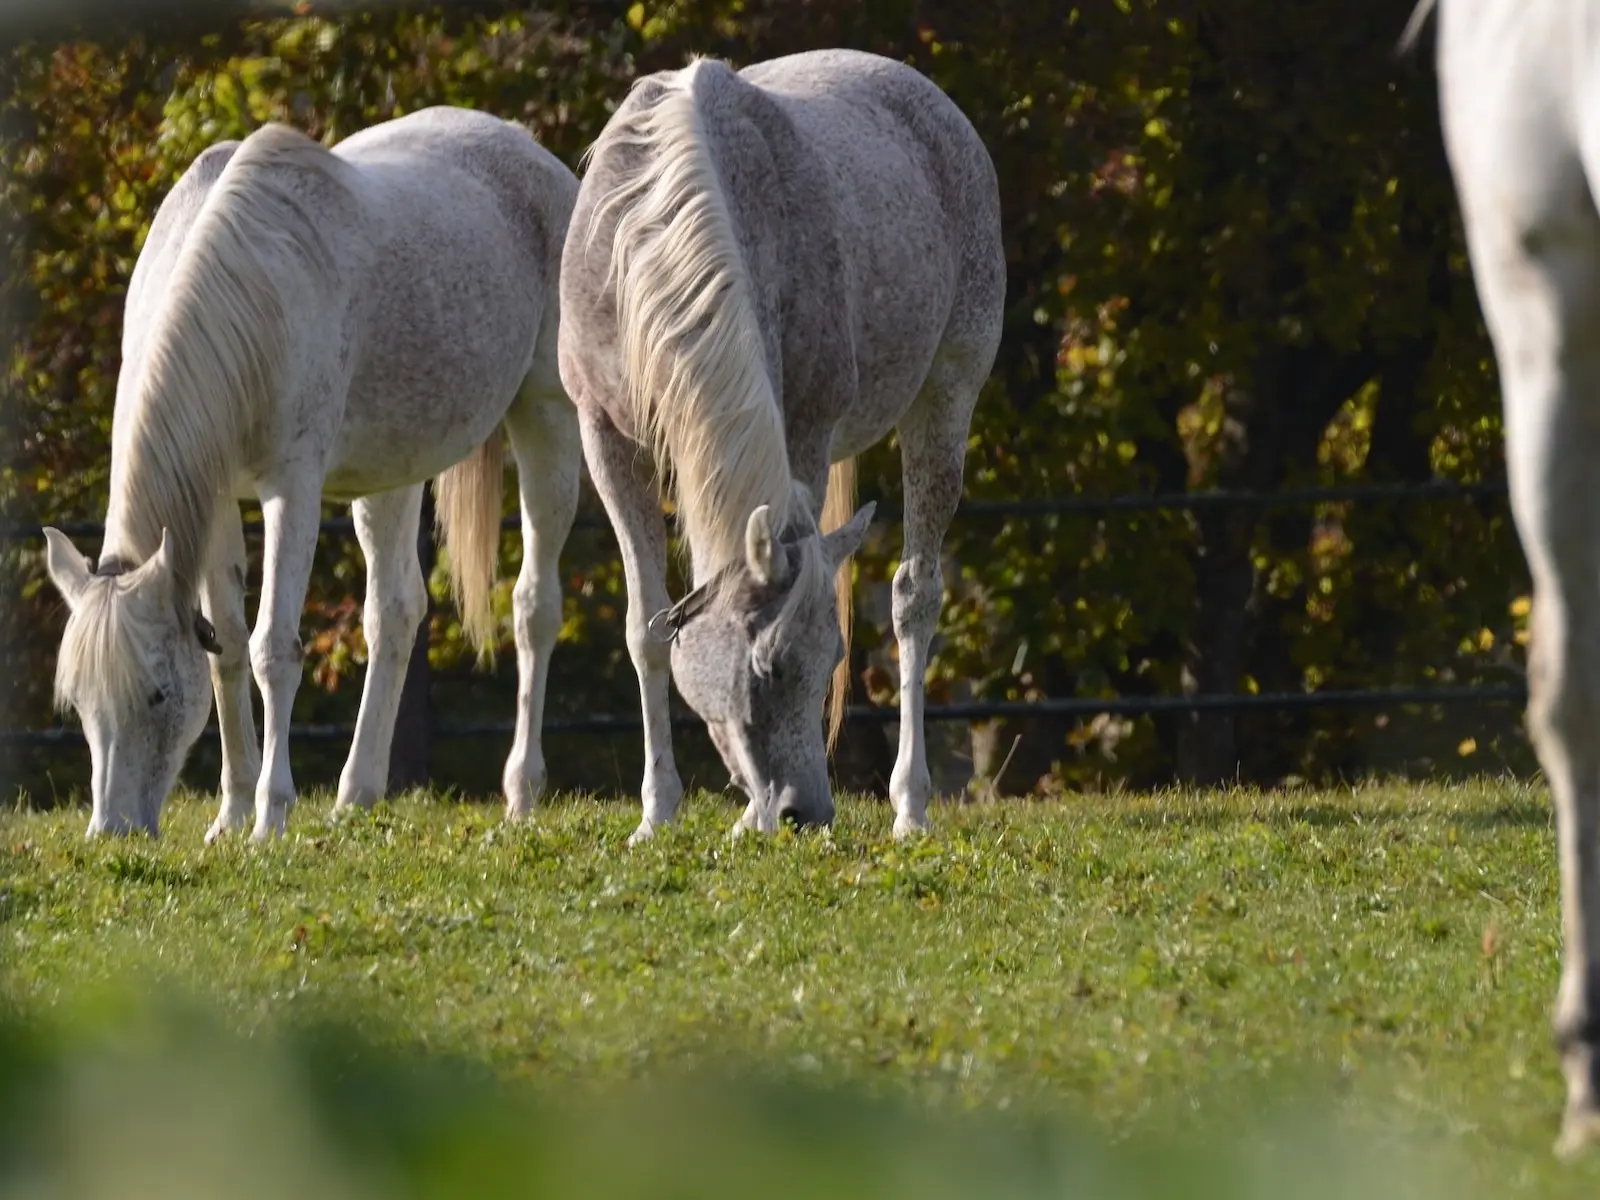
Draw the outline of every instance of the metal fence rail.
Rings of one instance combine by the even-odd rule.
[[[1091,717],[1103,714],[1133,716],[1173,712],[1274,710],[1343,707],[1389,707],[1473,703],[1524,703],[1526,687],[1518,684],[1242,694],[1198,694],[1190,696],[1112,697],[1078,697],[1032,701],[976,702],[926,706],[924,714],[928,721],[972,721],[1041,717]],[[632,732],[642,729],[641,717],[597,714],[587,717],[548,719],[542,729],[546,735]],[[45,729],[0,731],[0,745],[36,746],[77,745],[84,739],[78,726],[61,726]],[[512,735],[516,726],[510,721],[466,723],[441,722],[430,730],[433,740]],[[290,727],[291,740],[345,740],[353,731],[349,725],[309,724]],[[887,724],[899,721],[899,707],[851,707],[846,720],[864,724]],[[678,727],[699,725],[699,717],[675,712],[671,722]],[[202,737],[215,741],[218,729],[208,726]]]
[[[1052,698],[1033,701],[980,701],[926,706],[925,718],[930,721],[980,721],[1036,717],[1091,718],[1098,715],[1139,716],[1163,713],[1437,705],[1525,703],[1526,687],[1518,683],[1290,692]],[[1235,507],[1266,509],[1324,504],[1447,499],[1504,499],[1507,490],[1504,481],[1472,482],[1437,480],[1420,483],[1365,484],[1267,491],[1233,490],[1062,497],[1008,501],[967,500],[958,508],[957,519],[1035,518],[1054,515],[1087,517],[1130,511],[1191,511]],[[641,730],[641,716],[594,714],[546,720],[546,734],[601,734]],[[75,725],[48,728],[0,730],[0,746],[47,746],[80,744],[83,736]],[[508,736],[515,731],[511,721],[466,723],[438,722],[429,730],[432,741],[479,736]],[[340,740],[352,736],[353,725],[310,724],[291,727],[290,737],[300,740]],[[845,715],[852,724],[887,724],[899,721],[898,706],[856,706]],[[26,542],[43,539],[39,525],[0,525],[0,542]],[[77,522],[58,526],[72,538],[97,539],[104,534],[101,523]],[[323,520],[320,530],[330,536],[353,535],[353,523],[347,516]],[[610,528],[602,514],[580,512],[575,528]],[[699,723],[691,714],[674,714],[673,724],[683,726]],[[260,520],[247,520],[246,536],[259,536]],[[896,506],[880,506],[879,512],[890,520],[900,515]],[[503,521],[506,530],[521,529],[518,517]],[[208,740],[218,737],[214,726],[203,734]]]
[[[1461,498],[1492,499],[1505,497],[1508,489],[1503,481],[1470,482],[1435,480],[1426,482],[1346,485],[1268,491],[1225,489],[1161,493],[1136,493],[1102,496],[1080,495],[1018,500],[964,500],[957,510],[956,520],[1023,518],[1059,515],[1086,516],[1135,511],[1199,511],[1233,507],[1260,508],[1306,507],[1327,503],[1353,503]],[[37,524],[0,524],[0,542],[30,542],[42,540],[42,528]],[[104,535],[103,523],[86,522],[61,522],[57,527],[70,538],[97,539]],[[330,517],[321,522],[320,530],[324,535],[345,536],[355,533],[350,517]],[[573,528],[610,529],[604,514],[580,510]],[[879,519],[899,519],[899,505],[880,504],[877,509]],[[259,536],[262,526],[258,518],[245,520],[246,536]],[[520,517],[505,517],[501,527],[508,531],[520,530]]]

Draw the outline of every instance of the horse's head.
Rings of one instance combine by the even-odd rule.
[[[846,524],[824,537],[812,528],[791,539],[774,530],[767,506],[756,508],[747,522],[744,559],[722,577],[702,585],[652,622],[653,635],[672,639],[672,671],[679,693],[711,729],[712,737],[734,780],[751,796],[759,828],[771,832],[782,819],[801,825],[830,823],[835,811],[828,778],[822,711],[830,677],[844,650],[831,580],[841,564],[859,548],[874,509],[868,503]]]
[[[206,652],[219,653],[214,629],[182,594],[174,575],[166,530],[156,553],[139,566],[108,559],[96,570],[61,531],[47,527],[49,576],[71,610],[58,655],[55,699],[59,708],[78,711],[91,751],[93,811],[88,833],[158,832],[160,810],[187,753],[202,731],[210,708]]]

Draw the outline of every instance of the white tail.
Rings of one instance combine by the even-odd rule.
[[[851,649],[853,618],[852,560],[848,558],[840,563],[835,575],[835,590],[838,619],[844,646],[844,657],[833,674],[828,701],[828,752],[832,754],[842,728],[849,697],[851,677]],[[854,513],[856,502],[856,466],[854,458],[832,464],[822,514],[822,533],[829,533],[846,523]]]
[[[491,594],[497,575],[504,480],[502,433],[497,429],[475,452],[440,475],[435,482],[435,516],[447,553],[453,596],[466,634],[483,664],[493,660],[498,631],[491,604]]]

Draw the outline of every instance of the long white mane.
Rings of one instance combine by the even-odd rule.
[[[809,490],[792,479],[781,411],[775,393],[747,268],[723,193],[697,94],[704,86],[706,61],[698,58],[680,72],[652,77],[665,93],[616,121],[602,139],[639,150],[621,170],[621,179],[597,207],[591,230],[599,228],[606,210],[620,209],[612,237],[608,281],[615,289],[619,341],[629,409],[668,478],[698,579],[703,581],[742,559],[747,518],[759,505],[769,505],[774,531],[813,522]]]
[[[218,177],[185,239],[168,279],[154,282],[143,292],[157,308],[124,368],[134,376],[119,392],[107,527],[117,532],[117,550],[138,565],[155,553],[167,529],[177,600],[192,600],[204,565],[215,513],[244,461],[260,417],[275,406],[290,357],[288,313],[293,302],[280,294],[272,267],[291,254],[314,279],[332,269],[331,255],[292,185],[300,171],[335,172],[344,166],[325,147],[287,126],[269,124],[245,139]],[[149,631],[117,579],[108,578],[84,595],[67,624],[57,662],[55,689],[60,706],[92,692],[122,701],[131,700],[148,678]]]

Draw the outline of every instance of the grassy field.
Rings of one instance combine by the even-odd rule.
[[[201,846],[213,803],[186,796],[167,809],[162,842],[83,842],[84,812],[9,813],[0,842],[0,999],[12,1014],[0,1036],[2,1149],[42,1179],[68,1179],[105,1097],[167,1087],[166,1109],[196,1122],[169,1155],[158,1132],[117,1142],[124,1190],[134,1161],[192,1172],[194,1143],[250,1147],[215,1156],[220,1172],[302,1142],[298,1194],[358,1194],[370,1179],[433,1180],[434,1194],[498,1194],[478,1163],[497,1163],[525,1194],[673,1195],[749,1195],[756,1179],[773,1195],[1284,1195],[1594,1196],[1600,1163],[1561,1167],[1549,1155],[1562,1095],[1547,1026],[1560,949],[1553,836],[1542,790],[1489,782],[1461,787],[1146,796],[940,808],[930,839],[895,846],[885,805],[846,801],[832,833],[727,841],[735,810],[722,799],[697,798],[680,826],[630,852],[633,808],[581,799],[552,803],[533,824],[508,829],[492,809],[412,796],[347,825],[329,825],[327,796],[304,801],[281,844]]]

